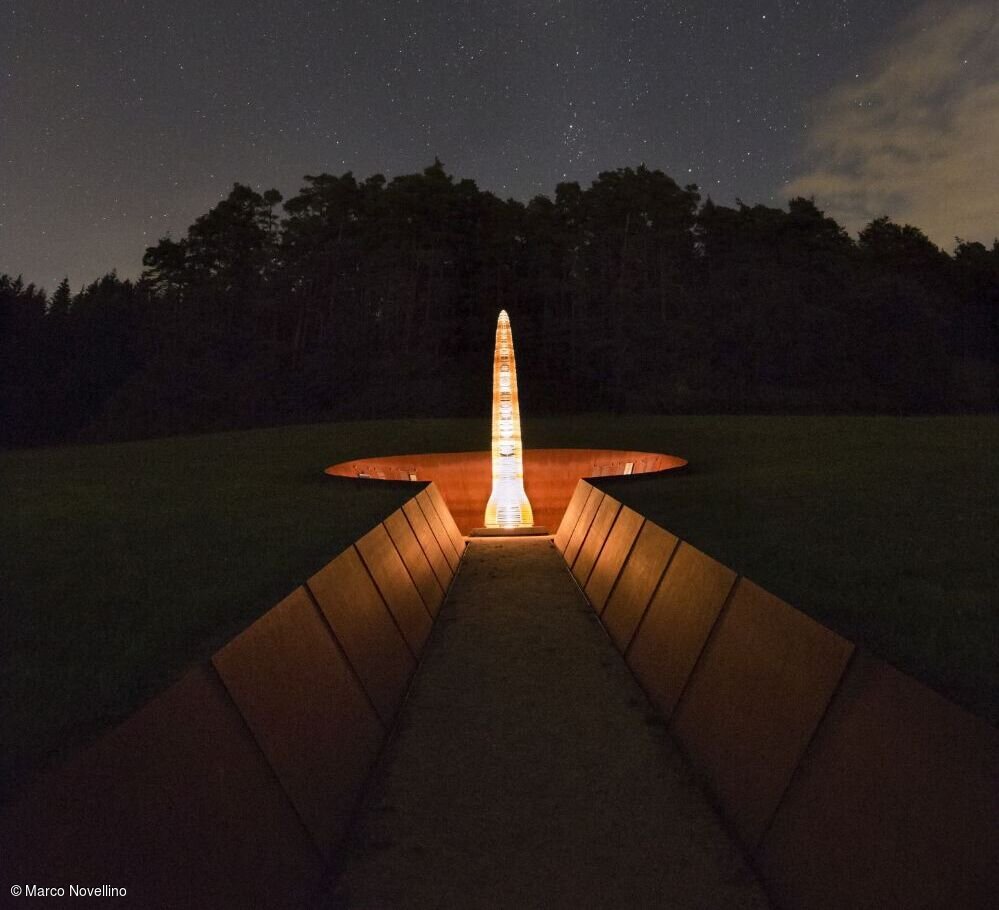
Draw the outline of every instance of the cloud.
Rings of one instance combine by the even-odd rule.
[[[815,121],[805,148],[807,170],[782,189],[785,196],[814,196],[818,205],[854,232],[881,214],[919,227],[942,248],[952,249],[955,236],[990,243],[999,233],[999,10],[993,0],[932,0],[905,22],[870,63],[870,76],[839,85],[819,102]]]

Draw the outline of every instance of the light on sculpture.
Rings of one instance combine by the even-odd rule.
[[[490,528],[527,528],[533,526],[533,512],[524,489],[523,455],[517,386],[516,369],[510,320],[504,309],[498,317],[494,358],[492,420],[492,491],[485,511],[485,527]]]

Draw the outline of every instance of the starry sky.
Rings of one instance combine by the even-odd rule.
[[[304,174],[352,172],[359,177],[417,172],[438,157],[456,177],[471,177],[484,189],[525,201],[567,179],[587,184],[602,170],[646,163],[722,202],[781,204],[791,195],[808,195],[853,231],[881,213],[916,224],[947,250],[956,236],[990,243],[999,225],[999,0],[560,0],[0,0],[0,269],[51,289],[67,274],[75,289],[113,268],[127,278],[139,275],[143,249],[168,233],[178,237],[238,181],[295,195]]]

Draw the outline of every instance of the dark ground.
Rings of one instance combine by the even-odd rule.
[[[12,797],[34,772],[56,764],[126,716],[213,652],[413,494],[410,486],[325,477],[326,465],[361,456],[489,448],[489,421],[482,419],[336,423],[102,445],[0,452],[0,802]],[[592,414],[569,418],[523,417],[527,448],[588,446],[663,451],[691,460],[683,474],[599,481],[613,496],[794,605],[994,723],[999,721],[999,614],[996,598],[999,539],[999,420],[995,416],[920,418],[866,417],[663,416],[619,417]]]

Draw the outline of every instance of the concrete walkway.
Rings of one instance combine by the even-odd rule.
[[[763,908],[769,906],[757,882],[690,776],[658,719],[579,592],[549,538],[473,539],[430,640],[396,732],[383,757],[349,841],[343,870],[326,903],[330,908],[574,908]]]

